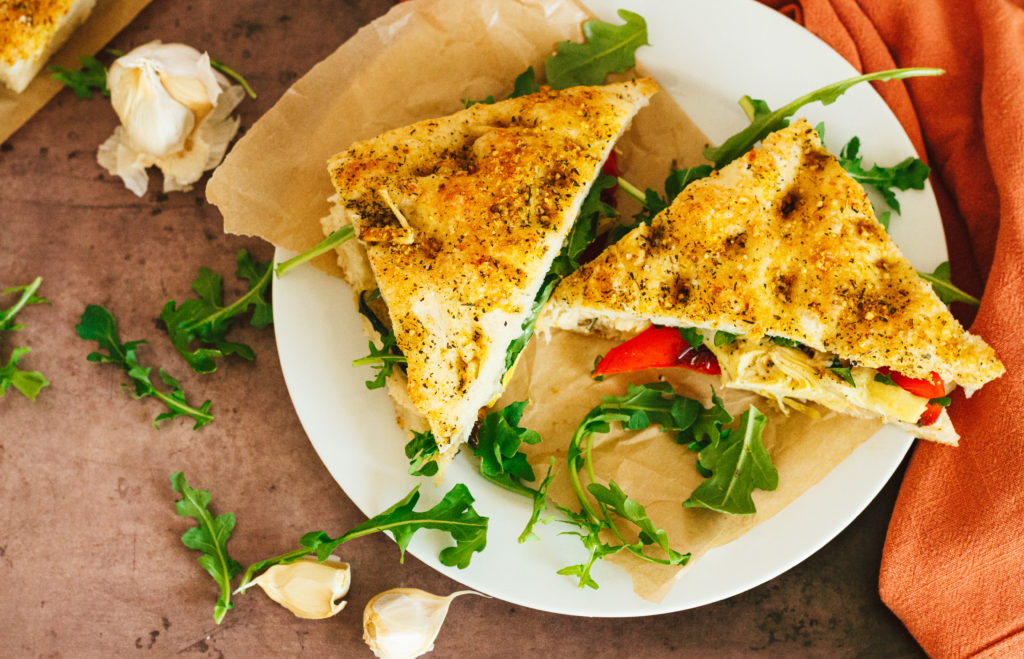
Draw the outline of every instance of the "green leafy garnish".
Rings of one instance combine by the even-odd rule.
[[[41,372],[23,370],[18,367],[19,361],[32,349],[28,347],[18,347],[13,349],[7,363],[0,362],[0,398],[2,398],[7,390],[12,387],[33,401],[42,388],[50,384]],[[42,277],[36,277],[29,285],[12,287],[2,290],[0,295],[19,294],[18,298],[11,307],[0,312],[0,332],[12,332],[24,328],[22,324],[15,324],[15,316],[28,305],[45,304],[50,301],[35,295],[42,282]]]
[[[535,480],[535,474],[524,453],[519,450],[523,443],[536,444],[542,440],[536,431],[521,427],[519,423],[528,401],[513,402],[499,411],[488,414],[480,424],[476,435],[477,445],[473,454],[480,459],[479,471],[488,480],[508,490],[532,497],[536,491],[523,485],[523,481],[531,482]]]
[[[897,386],[890,376],[880,373],[876,373],[874,377],[874,381],[883,384],[893,386]]]
[[[636,430],[647,428],[652,423],[662,426],[663,431],[683,431],[692,426],[698,416],[699,403],[676,395],[669,383],[654,383],[646,385],[628,385],[626,395],[602,397],[602,403],[587,413],[575,432],[568,449],[569,479],[581,508],[579,513],[562,509],[569,519],[562,521],[579,529],[568,533],[579,536],[588,552],[588,559],[580,564],[566,567],[558,573],[577,577],[580,587],[598,588],[590,573],[595,561],[624,548],[645,561],[673,565],[684,565],[690,554],[680,554],[670,549],[663,531],[653,527],[643,506],[632,500],[613,481],[604,486],[597,482],[591,455],[593,434],[609,432],[611,422],[618,422],[625,428]],[[631,544],[616,525],[615,517],[631,522],[637,529],[639,541]],[[599,538],[602,531],[611,531],[621,544],[606,543]],[[584,489],[580,477],[580,471],[586,469],[589,485]],[[653,545],[665,554],[664,558],[645,551]]]
[[[107,69],[96,57],[89,55],[79,56],[80,70],[76,70],[52,65],[47,67],[53,72],[51,77],[69,86],[79,99],[90,99],[94,90],[105,97],[110,97],[110,92],[107,86]]]
[[[275,274],[279,278],[295,267],[334,249],[354,236],[354,229],[352,225],[345,225],[334,231],[323,240],[315,246],[275,266]]]
[[[802,96],[774,111],[768,111],[767,105],[762,101],[745,96],[740,100],[740,105],[751,119],[750,125],[728,139],[721,146],[705,148],[704,156],[715,164],[715,168],[719,168],[741,156],[770,133],[785,127],[788,119],[804,106],[813,102],[821,102],[824,106],[834,102],[850,88],[862,82],[876,80],[880,81],[922,76],[932,76],[944,73],[943,69],[915,67],[889,70],[858,76],[830,84]]]
[[[161,369],[159,373],[164,384],[170,388],[170,393],[162,392],[154,387],[150,379],[151,367],[142,367],[138,362],[136,351],[139,346],[146,345],[147,341],[139,340],[122,343],[118,333],[116,322],[108,310],[101,306],[89,304],[86,308],[76,328],[78,335],[84,340],[96,342],[101,350],[105,350],[106,354],[96,351],[89,354],[86,359],[95,363],[114,363],[128,374],[134,385],[133,397],[137,399],[152,396],[164,403],[169,411],[159,414],[154,421],[154,427],[159,428],[160,421],[182,416],[190,417],[195,421],[194,430],[212,421],[214,417],[210,412],[211,401],[207,400],[199,408],[189,405],[178,381]]]
[[[752,406],[741,415],[738,430],[723,437],[719,441],[711,443],[699,452],[700,465],[712,474],[710,478],[696,488],[687,500],[682,503],[685,508],[701,507],[727,514],[754,514],[756,510],[751,495],[755,488],[770,491],[778,487],[778,474],[762,441],[761,437],[767,418],[756,408]]]
[[[365,381],[365,386],[371,390],[385,387],[387,380],[392,374],[396,364],[405,364],[407,360],[398,347],[394,333],[389,332],[381,336],[381,345],[379,349],[373,341],[369,341],[370,355],[352,361],[352,366],[372,365],[370,366],[378,371],[373,379]]]
[[[210,62],[212,68],[219,71],[234,80],[242,86],[247,95],[254,99],[258,97],[245,78],[240,74],[224,63],[218,60],[211,59]]]
[[[236,592],[241,592],[249,587],[255,574],[274,565],[291,563],[313,553],[321,563],[325,561],[338,546],[353,539],[385,531],[391,534],[399,547],[402,558],[415,532],[422,529],[433,529],[448,533],[455,542],[455,546],[445,547],[438,556],[442,564],[463,569],[469,565],[473,553],[482,551],[486,545],[488,518],[478,515],[472,506],[474,499],[465,485],[456,483],[436,506],[421,512],[413,510],[420,497],[418,485],[398,502],[380,514],[355,527],[337,538],[332,538],[323,531],[309,532],[300,539],[301,548],[250,565],[245,571]]]
[[[537,82],[534,70],[532,66],[530,66],[514,80],[513,90],[509,98],[515,98],[535,93],[540,91],[540,87]]]
[[[539,537],[532,531],[537,523],[548,523],[554,519],[551,517],[541,517],[547,505],[547,492],[551,483],[555,477],[554,469],[555,459],[552,455],[549,461],[548,469],[544,478],[537,489],[534,493],[532,499],[532,513],[524,529],[517,540],[520,544],[528,541],[539,540]]]
[[[692,401],[696,406],[686,403],[687,413],[693,415],[693,421],[687,424],[680,424],[676,437],[677,443],[686,444],[689,450],[699,451],[712,443],[717,443],[727,429],[723,427],[733,422],[733,418],[728,412],[721,397],[712,389],[712,406],[704,409],[697,401]],[[709,474],[702,470],[698,461],[697,468],[706,478]]]
[[[697,328],[689,327],[687,328],[680,328],[679,331],[682,337],[692,348],[697,349],[703,345],[703,336]]]
[[[183,497],[175,503],[177,514],[184,517],[192,517],[199,522],[198,526],[190,528],[182,536],[181,540],[185,546],[201,552],[198,562],[220,586],[220,593],[214,609],[214,621],[219,624],[232,606],[230,581],[242,571],[242,566],[228,555],[226,545],[235,526],[235,517],[233,513],[225,513],[215,517],[207,510],[211,500],[209,492],[191,488],[180,470],[171,475],[170,479],[173,490]]]
[[[434,436],[430,430],[423,432],[413,431],[413,437],[406,445],[404,450],[406,455],[410,460],[409,474],[415,476],[433,476],[437,474],[439,467],[437,461],[439,450]]]
[[[782,337],[775,336],[771,337],[771,339],[775,344],[780,346],[799,349],[802,345],[800,342],[790,339]]]
[[[937,405],[941,407],[948,407],[951,403],[951,397],[945,396],[941,397],[929,399],[929,405]]]
[[[647,26],[642,16],[620,8],[617,15],[626,22],[622,25],[615,25],[598,20],[589,20],[583,23],[584,43],[566,41],[558,44],[557,54],[548,59],[545,66],[547,82],[554,90],[579,85],[601,85],[608,73],[625,71],[635,65],[635,52],[640,46],[648,45]]]
[[[949,305],[954,302],[962,302],[976,306],[980,306],[980,300],[959,289],[951,283],[951,269],[948,261],[940,264],[933,273],[926,273],[918,272],[919,276],[929,282],[938,296],[945,304]]]
[[[165,325],[172,343],[178,352],[195,372],[208,373],[217,370],[216,358],[234,354],[251,361],[255,357],[251,347],[245,344],[228,341],[226,335],[234,320],[252,308],[250,323],[253,327],[261,328],[273,323],[272,306],[265,296],[271,277],[270,263],[256,263],[245,249],[238,253],[236,276],[249,282],[249,290],[231,305],[223,306],[223,277],[204,267],[199,269],[198,275],[192,284],[192,290],[198,295],[198,299],[190,299],[177,306],[174,300],[167,301],[159,315]],[[201,347],[191,348],[193,342],[198,342]]]
[[[852,375],[851,368],[850,366],[843,366],[842,362],[837,357],[833,357],[832,361],[828,368],[832,372],[843,380],[852,387],[856,387],[856,383]]]
[[[838,160],[845,170],[857,181],[873,188],[879,192],[889,207],[900,214],[900,206],[893,189],[904,191],[910,189],[923,190],[931,169],[922,161],[914,157],[909,157],[890,167],[884,167],[874,164],[870,169],[864,170],[862,163],[862,158],[859,154],[860,140],[854,135],[842,149]]]

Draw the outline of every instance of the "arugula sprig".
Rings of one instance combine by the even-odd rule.
[[[980,300],[968,294],[955,286],[951,282],[951,270],[949,262],[940,263],[932,273],[917,272],[919,276],[929,282],[938,296],[945,304],[949,305],[954,302],[962,302],[976,306],[980,306]]]
[[[90,99],[94,91],[105,97],[110,97],[110,92],[107,86],[107,77],[108,71],[104,64],[94,56],[90,55],[79,56],[80,69],[76,70],[58,66],[47,66],[53,73],[51,77],[69,86],[79,99]]]
[[[535,431],[519,426],[520,420],[529,401],[525,400],[512,403],[500,410],[487,415],[481,423],[476,435],[477,445],[473,454],[480,459],[479,471],[484,478],[508,490],[533,497],[536,491],[524,485],[523,481],[531,482],[535,480],[535,474],[524,453],[519,450],[523,443],[536,444],[541,441],[541,436]]]
[[[944,73],[943,69],[918,67],[887,70],[857,76],[830,84],[801,96],[776,110],[770,112],[766,105],[760,105],[757,100],[747,96],[741,97],[740,104],[752,119],[750,125],[728,139],[719,146],[705,148],[704,157],[713,163],[716,169],[722,167],[745,153],[770,133],[785,127],[787,120],[803,107],[814,102],[821,102],[824,106],[834,102],[849,89],[862,82],[894,80],[920,76],[932,76]]]
[[[226,513],[213,517],[208,508],[211,498],[208,491],[192,489],[181,471],[173,473],[170,478],[173,490],[181,495],[181,499],[176,502],[176,513],[181,516],[194,518],[199,522],[198,526],[189,529],[181,536],[182,543],[187,547],[201,552],[198,562],[218,584],[220,593],[214,608],[214,622],[220,624],[228,610],[233,607],[230,581],[242,571],[242,566],[228,555],[226,545],[235,526],[235,517],[233,513]]]
[[[41,389],[50,384],[41,372],[24,370],[18,366],[21,360],[32,349],[28,347],[18,347],[13,349],[7,363],[0,362],[0,398],[2,398],[7,390],[12,387],[31,400],[34,401]],[[0,295],[19,294],[18,298],[11,307],[0,312],[0,332],[12,332],[24,328],[22,324],[15,324],[15,316],[28,305],[46,304],[50,301],[35,295],[42,282],[42,277],[36,277],[32,282],[24,286],[11,287],[1,291]]]
[[[244,248],[238,253],[236,276],[249,282],[249,290],[233,303],[223,307],[223,281],[221,276],[203,266],[190,287],[199,297],[187,300],[178,307],[173,299],[165,304],[160,315],[174,347],[196,373],[207,373],[215,371],[217,367],[215,359],[234,354],[251,361],[255,356],[250,346],[227,340],[226,335],[235,320],[252,308],[250,323],[253,327],[262,328],[273,322],[272,306],[265,296],[271,277],[270,263],[256,262]],[[200,343],[196,349],[191,347],[194,342]]]
[[[140,366],[136,353],[139,347],[148,343],[143,340],[121,342],[115,320],[108,310],[101,306],[91,304],[86,307],[76,328],[78,335],[84,340],[96,342],[100,349],[107,352],[94,351],[87,356],[88,360],[95,363],[110,363],[118,365],[133,380],[133,398],[155,397],[166,405],[167,411],[158,415],[154,420],[154,427],[159,428],[160,421],[172,419],[178,416],[188,416],[196,422],[192,429],[197,429],[211,422],[214,418],[210,411],[211,401],[207,400],[198,408],[189,404],[177,380],[160,368],[159,374],[164,384],[171,389],[169,394],[155,388],[150,378],[151,367]]]
[[[415,476],[433,476],[437,474],[439,469],[437,459],[440,452],[433,433],[429,430],[424,432],[413,431],[413,437],[406,445],[404,450],[406,455],[410,460],[409,474]]]
[[[863,156],[859,155],[860,139],[854,135],[842,149],[838,159],[843,168],[859,183],[869,186],[879,192],[888,206],[898,214],[902,211],[894,190],[904,191],[910,189],[923,190],[931,169],[921,160],[911,156],[892,166],[884,167],[874,163],[870,169],[865,169],[862,162]]]
[[[727,514],[752,514],[757,511],[751,496],[754,489],[770,491],[778,487],[778,474],[762,441],[762,434],[767,418],[753,405],[741,415],[739,427],[736,431],[722,434],[718,441],[709,442],[699,453],[698,461],[703,473],[709,474],[708,479],[698,486],[683,504],[686,508],[701,507]]]
[[[578,528],[570,534],[578,535],[589,553],[586,562],[564,568],[559,573],[577,577],[580,587],[598,587],[589,572],[597,560],[624,549],[645,561],[670,565],[685,565],[690,554],[682,554],[670,549],[665,532],[654,527],[643,506],[628,497],[613,480],[605,486],[598,482],[592,459],[593,435],[609,432],[611,423],[616,422],[631,430],[645,429],[652,423],[662,426],[663,431],[683,431],[693,425],[698,413],[699,403],[676,395],[669,383],[653,383],[645,385],[629,384],[626,395],[602,397],[602,403],[588,413],[578,427],[569,444],[567,457],[570,482],[582,509],[577,513],[562,508],[569,518],[564,522]],[[638,531],[638,542],[628,541],[616,522],[616,517],[634,525]],[[619,544],[604,542],[599,534],[608,530],[618,539]],[[666,557],[652,555],[646,550],[654,546]],[[584,489],[580,474],[584,469],[589,483]]]
[[[297,266],[332,250],[354,237],[354,227],[350,225],[344,225],[330,234],[323,240],[315,246],[275,266],[275,275],[279,278]]]
[[[236,592],[242,592],[248,588],[256,574],[274,565],[291,563],[308,555],[316,555],[318,561],[323,562],[342,544],[354,539],[385,531],[390,534],[399,546],[401,561],[414,534],[421,529],[439,530],[449,534],[456,544],[440,551],[439,558],[442,564],[463,569],[469,566],[473,554],[485,549],[488,518],[480,516],[473,508],[474,499],[465,484],[455,484],[437,504],[425,511],[417,512],[414,508],[420,497],[418,484],[403,498],[385,511],[335,538],[322,531],[309,532],[301,537],[299,548],[252,564],[245,571]]]
[[[369,365],[377,371],[373,379],[365,381],[365,386],[371,390],[385,387],[387,380],[392,374],[396,365],[408,363],[406,359],[397,346],[397,339],[393,333],[389,332],[381,336],[381,345],[379,349],[373,341],[369,341],[370,355],[352,361],[352,366],[358,366]]]
[[[578,85],[598,85],[603,83],[608,73],[625,71],[635,65],[635,52],[640,46],[648,45],[648,39],[646,22],[640,15],[620,8],[617,15],[626,22],[619,26],[595,19],[583,22],[584,43],[566,41],[557,45],[557,53],[546,61],[545,70],[548,84],[556,90]]]

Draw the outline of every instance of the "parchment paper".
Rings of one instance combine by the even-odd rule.
[[[538,71],[559,40],[581,40],[580,23],[591,15],[573,0],[419,0],[399,5],[360,32],[298,81],[231,151],[207,185],[208,200],[220,207],[227,232],[260,236],[283,248],[304,251],[324,238],[318,220],[328,212],[327,198],[334,192],[326,170],[327,158],[352,144],[390,129],[462,109],[461,99],[507,96],[515,76],[531,64]],[[723,396],[730,412],[737,416],[753,402],[770,418],[763,438],[781,477],[777,491],[754,493],[757,515],[731,516],[680,506],[702,479],[695,469],[695,455],[658,430],[603,435],[594,453],[600,477],[615,481],[633,498],[643,504],[656,524],[668,531],[674,548],[697,558],[711,548],[725,544],[775,514],[821,478],[880,427],[880,423],[827,414],[818,419],[774,412],[762,398],[743,392],[725,391]],[[561,331],[531,341],[500,404],[530,398],[523,424],[541,433],[544,442],[527,449],[536,470],[544,474],[549,454],[558,456],[561,469],[549,495],[553,501],[570,506],[575,500],[566,477],[565,448],[581,418],[606,395],[624,394],[627,382],[646,383],[665,376],[680,392],[710,404],[711,385],[718,386],[718,378],[674,370],[615,376],[597,384],[588,376],[597,355],[605,353],[615,342]],[[617,147],[625,176],[637,186],[661,189],[670,165],[688,166],[701,163],[705,137],[663,92],[641,111]],[[613,558],[631,574],[636,594],[658,602],[677,580],[681,569],[645,563],[623,552]],[[332,275],[341,274],[332,256],[324,256],[315,265]],[[324,300],[324,304],[352,304],[349,300]]]
[[[94,55],[131,21],[152,0],[98,0],[88,19],[77,28],[62,48],[57,51],[47,64],[75,69],[79,68],[78,57],[84,55]],[[45,66],[21,94],[17,94],[0,84],[0,142],[4,141],[24,124],[55,95],[63,88],[64,84],[52,78],[49,70]]]

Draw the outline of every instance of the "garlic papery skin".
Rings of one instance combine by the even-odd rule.
[[[258,585],[271,599],[285,607],[299,618],[312,619],[323,619],[335,615],[345,607],[346,601],[338,601],[347,594],[351,583],[351,570],[349,565],[332,556],[322,563],[309,556],[292,563],[272,566],[249,584]]]
[[[135,49],[114,61],[108,73],[107,81],[111,94],[111,103],[121,122],[109,139],[100,146],[97,159],[110,173],[121,177],[129,189],[141,197],[148,187],[147,167],[155,165],[164,173],[164,191],[187,190],[208,170],[218,165],[238,128],[239,120],[229,116],[245,95],[242,86],[230,84],[227,78],[212,68],[208,55],[184,44],[165,44],[155,41]]]
[[[409,588],[397,588],[377,594],[366,606],[363,620],[364,632],[363,639],[379,659],[412,659],[431,651],[435,640],[445,619],[451,602],[455,597],[466,594],[483,595],[474,591],[459,591],[447,596],[438,596],[419,589]]]

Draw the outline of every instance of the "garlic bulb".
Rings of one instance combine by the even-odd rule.
[[[164,173],[164,191],[187,190],[208,170],[219,164],[239,126],[239,120],[229,116],[245,95],[241,86],[230,84],[227,78],[212,68],[208,55],[184,44],[165,44],[155,41],[135,49],[114,61],[109,71],[107,79],[112,105],[122,123],[98,150],[98,162],[111,173],[121,177],[129,190],[142,197],[148,186],[147,167],[155,165]]]
[[[321,619],[333,616],[345,607],[346,601],[336,601],[346,595],[349,589],[351,578],[350,566],[333,556],[321,563],[314,557],[307,556],[293,563],[273,565],[248,585],[259,585],[269,597],[289,610],[298,617],[309,619]]]
[[[397,588],[380,593],[370,600],[364,611],[364,640],[376,656],[381,659],[412,659],[430,651],[447,614],[451,601],[459,595],[468,594],[482,595],[473,591],[458,591],[446,597],[434,595],[419,589],[409,588]]]

